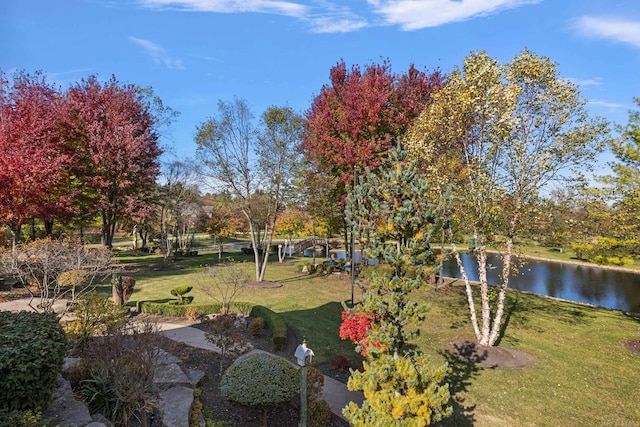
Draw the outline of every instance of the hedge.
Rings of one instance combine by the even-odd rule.
[[[287,344],[287,336],[288,330],[286,322],[278,314],[263,306],[255,305],[251,311],[250,315],[255,318],[260,317],[264,319],[266,324],[272,333],[272,342],[275,351],[279,351],[285,348]]]
[[[187,317],[188,314],[195,312],[199,315],[214,314],[222,313],[222,303],[201,304],[199,305],[195,304],[183,305],[172,304],[173,300],[163,303],[148,301],[136,301],[136,311],[143,313],[154,314],[171,317]],[[241,302],[234,302],[231,306],[231,311],[247,315],[251,312],[254,304]]]
[[[171,302],[164,303],[160,303],[148,301],[138,301],[136,304],[136,308],[138,312],[173,317],[186,317],[187,313],[187,309],[191,311],[196,310],[199,315],[220,313],[222,308],[221,303],[216,303],[200,305],[171,304],[174,300],[169,301]]]
[[[232,305],[232,310],[240,313],[247,314],[254,318],[259,317],[263,318],[267,326],[272,331],[272,342],[275,351],[279,351],[285,348],[287,344],[287,324],[279,315],[266,307],[242,302],[234,302]],[[137,312],[173,317],[187,317],[195,312],[199,315],[222,313],[222,305],[217,303],[202,305],[177,305],[147,301],[137,301],[136,306]]]
[[[57,386],[57,377],[62,367],[64,358],[67,348],[66,336],[55,314],[51,313],[39,313],[22,311],[17,313],[9,312],[0,312],[0,389],[0,414],[5,414],[12,411],[43,411],[49,406],[52,395]]]

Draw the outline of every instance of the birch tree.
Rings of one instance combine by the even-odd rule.
[[[608,136],[608,124],[602,120],[590,118],[584,107],[586,102],[579,93],[577,86],[559,75],[556,64],[525,49],[509,63],[503,65],[483,52],[472,53],[465,60],[461,69],[454,69],[445,87],[433,96],[433,101],[416,121],[408,136],[411,152],[429,165],[437,165],[437,155],[444,149],[457,154],[460,165],[456,179],[448,178],[457,184],[457,205],[462,208],[462,223],[472,235],[472,252],[477,262],[480,285],[480,320],[474,302],[474,290],[462,265],[459,251],[452,239],[453,255],[460,269],[465,284],[471,320],[478,343],[484,346],[495,345],[501,331],[505,299],[515,255],[514,241],[521,231],[530,209],[542,189],[560,181],[575,179],[591,164]],[[489,287],[487,280],[487,255],[490,244],[500,250],[503,266],[495,307],[491,307]],[[431,172],[439,176],[446,174],[435,166]]]
[[[295,171],[297,162],[296,149],[304,120],[287,107],[271,107],[262,115],[262,130],[257,129],[254,124],[254,118],[246,101],[236,98],[231,102],[218,101],[218,117],[211,117],[197,128],[196,139],[200,173],[212,180],[212,184],[229,191],[240,204],[242,213],[249,224],[252,246],[254,254],[256,281],[263,281],[277,217],[290,187],[292,175]]]

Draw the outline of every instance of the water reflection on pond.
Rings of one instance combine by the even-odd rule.
[[[640,313],[640,272],[636,273],[569,263],[540,260],[529,260],[516,272],[512,273],[509,284],[510,288],[568,300],[592,304],[597,306]],[[500,257],[494,254],[489,254],[488,263],[490,267],[488,271],[488,282],[494,285],[499,284],[502,271],[502,263]],[[479,280],[475,261],[471,255],[464,253],[462,259],[465,270],[473,282]],[[444,275],[450,277],[461,278],[456,262],[452,260],[445,263]]]
[[[529,260],[516,272],[512,273],[509,284],[510,288],[567,300],[591,304],[597,306],[619,310],[640,313],[640,271],[637,273],[570,263],[541,260]],[[488,261],[489,268],[487,274],[489,284],[498,285],[502,271],[502,263],[500,257],[495,254],[489,254]],[[478,281],[478,273],[474,257],[464,252],[462,258],[464,267],[471,281]],[[454,260],[444,262],[444,276],[448,277],[461,278],[459,270]],[[346,258],[345,251],[333,251],[339,260]],[[360,251],[356,251],[356,262],[361,263]],[[368,265],[377,265],[377,260],[369,260]],[[312,256],[312,251],[305,251],[305,256]],[[322,255],[318,250],[316,256]]]

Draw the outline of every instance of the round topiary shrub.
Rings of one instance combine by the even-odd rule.
[[[41,411],[48,407],[51,397],[57,385],[57,376],[61,369],[67,346],[66,336],[55,315],[51,313],[38,313],[22,311],[17,313],[7,312],[0,312],[0,372],[0,420],[9,412],[26,410]]]
[[[263,425],[266,426],[266,414],[268,409],[289,400],[299,390],[299,373],[291,363],[275,355],[263,352],[256,352],[239,357],[224,373],[220,383],[221,395],[228,400],[246,406],[262,409],[262,417]]]

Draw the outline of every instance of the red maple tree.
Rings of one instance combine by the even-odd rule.
[[[444,76],[438,71],[429,74],[417,69],[412,65],[404,76],[394,74],[388,61],[378,64],[371,64],[364,67],[353,66],[350,71],[342,60],[330,70],[330,84],[323,86],[320,93],[314,100],[306,115],[307,125],[303,138],[302,147],[306,155],[319,170],[338,178],[342,182],[352,182],[354,164],[362,168],[374,168],[380,164],[384,155],[395,142],[397,136],[401,136],[430,101],[431,94],[444,85]]]
[[[39,72],[31,75],[21,71],[15,74],[12,83],[0,73],[0,222],[7,224],[12,232],[14,245],[19,242],[21,226],[30,218],[39,218],[49,220],[69,214],[74,210],[73,203],[74,193],[68,190],[69,168],[74,162],[74,155],[67,144],[62,139],[60,131],[61,93],[46,81],[45,77]]]
[[[380,348],[383,346],[380,343],[369,340],[369,331],[377,318],[377,314],[369,314],[344,310],[342,313],[342,318],[343,322],[340,326],[339,335],[342,340],[346,340],[348,339],[359,347],[362,356],[366,356],[369,346]]]
[[[66,135],[75,148],[82,153],[82,161],[77,164],[78,174],[83,177],[84,183],[90,190],[85,196],[83,205],[102,217],[102,243],[111,247],[117,221],[128,216],[132,216],[144,209],[146,195],[150,193],[159,171],[158,158],[162,152],[159,146],[157,133],[158,117],[154,115],[149,92],[130,84],[122,84],[114,77],[101,84],[95,76],[90,76],[70,88],[66,95],[67,123]]]

